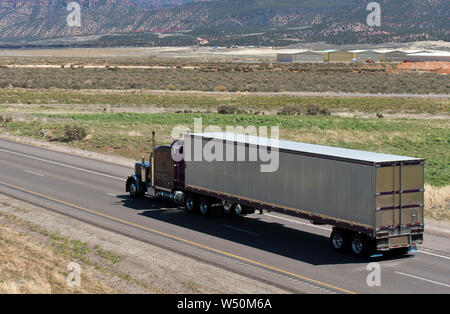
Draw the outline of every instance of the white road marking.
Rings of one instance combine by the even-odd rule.
[[[118,180],[125,181],[127,181],[123,178],[119,178],[119,177],[112,176],[97,172],[77,167],[68,165],[61,163],[48,160],[28,155],[15,152],[3,149],[0,149],[0,151],[11,154],[21,156],[27,158],[36,160],[52,164],[59,166],[68,168],[76,170],[82,171],[93,174]]]
[[[400,272],[396,271],[395,272],[395,273],[406,276],[420,280],[432,283],[439,285],[441,285],[450,288],[450,285],[442,283],[427,279],[419,277],[405,273]]]
[[[260,234],[256,233],[246,230],[235,227],[229,225],[225,225],[225,223],[223,226],[228,228],[243,232],[251,234],[256,236],[260,236]]]
[[[34,172],[26,170],[23,171],[34,175],[35,175],[39,176],[44,177],[44,175]]]
[[[332,229],[316,225],[309,223],[307,223],[295,220],[282,217],[275,215],[269,214],[265,214],[263,215],[279,219],[288,221],[299,224],[305,225],[307,226],[316,228],[329,231],[332,231]]]
[[[329,231],[332,231],[332,229],[315,225],[312,224],[299,221],[278,216],[277,215],[265,214],[267,216],[271,217],[288,221],[299,224],[306,225],[312,227]],[[416,252],[429,255],[445,259],[450,260],[450,257],[445,256],[437,254],[424,251],[420,250],[419,250]]]
[[[105,193],[108,195],[115,197],[117,197],[117,194],[109,193]]]
[[[421,253],[433,256],[442,258],[450,260],[450,257],[445,256],[436,254],[435,253],[425,252],[427,251],[418,250],[419,253]]]

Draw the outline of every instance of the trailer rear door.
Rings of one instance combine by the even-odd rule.
[[[388,164],[377,164],[376,169],[376,224],[377,229],[395,229],[397,230],[414,225],[423,225],[424,181],[424,161],[412,163],[404,162],[400,162]]]

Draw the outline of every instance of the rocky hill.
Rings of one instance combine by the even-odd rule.
[[[66,21],[68,13],[66,6],[69,1],[55,0],[0,0],[0,39],[8,41],[24,41],[36,39],[86,35],[126,33],[118,40],[108,41],[123,44],[133,44],[137,36],[142,38],[136,41],[151,45],[169,43],[150,33],[189,31],[181,36],[171,37],[170,44],[194,44],[198,37],[206,38],[212,44],[232,44],[279,45],[309,41],[323,41],[340,44],[357,43],[401,42],[421,40],[449,40],[450,23],[448,18],[450,7],[448,0],[379,0],[382,11],[382,27],[369,27],[366,23],[368,0],[227,0],[205,1],[177,0],[77,0],[81,7],[82,22],[80,27],[69,27]]]

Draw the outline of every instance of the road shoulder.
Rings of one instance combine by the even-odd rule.
[[[450,224],[444,222],[438,221],[431,219],[425,219],[425,232],[429,234],[441,236],[445,237],[450,238]]]

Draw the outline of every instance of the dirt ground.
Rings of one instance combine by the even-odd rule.
[[[402,70],[421,71],[432,72],[440,74],[450,74],[450,62],[424,61],[426,62],[407,62],[398,64],[396,67],[397,70]]]

